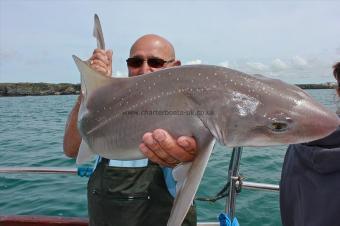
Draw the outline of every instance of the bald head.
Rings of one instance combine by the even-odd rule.
[[[135,41],[130,50],[130,58],[138,57],[144,59],[143,65],[137,68],[132,67],[128,66],[129,72],[129,76],[134,76],[138,75],[153,72],[165,68],[170,67],[177,66],[181,64],[179,60],[176,60],[174,47],[169,41],[162,37],[154,34],[148,34],[141,37]],[[161,59],[167,62],[164,66],[160,68],[154,68],[149,66],[146,60],[151,58],[156,58]]]
[[[162,37],[154,34],[148,34],[141,37],[135,41],[130,50],[130,57],[133,57],[135,53],[141,51],[141,50],[151,52],[155,54],[162,54],[162,56],[166,56],[170,59],[175,59],[175,51],[173,46],[169,41]]]

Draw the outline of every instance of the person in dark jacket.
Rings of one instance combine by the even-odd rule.
[[[324,225],[331,226],[340,226],[339,216],[340,208],[340,126],[338,129],[328,136],[322,139],[306,143],[290,145],[286,153],[283,165],[280,186],[280,204],[281,218],[283,226],[320,226]],[[334,75],[338,83],[337,92],[340,99],[340,61],[334,67]],[[339,116],[340,110],[338,105],[337,112]]]

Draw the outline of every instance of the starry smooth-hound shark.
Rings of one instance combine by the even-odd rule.
[[[128,160],[145,158],[138,148],[144,133],[160,128],[167,130],[175,138],[183,135],[195,137],[198,151],[194,161],[180,164],[173,171],[174,177],[178,182],[176,197],[168,222],[172,226],[180,226],[193,200],[212,151],[215,140],[223,145],[231,147],[240,146],[264,146],[305,142],[324,137],[334,131],[339,124],[339,120],[336,114],[327,109],[298,87],[288,84],[276,79],[272,79],[257,75],[251,75],[223,67],[208,65],[200,65],[182,66],[165,69],[156,72],[128,78],[118,78],[104,76],[92,69],[87,62],[73,56],[81,75],[81,85],[83,97],[79,114],[78,128],[82,137],[82,142],[77,160],[78,164],[83,161],[90,155],[94,153],[109,159]],[[98,41],[98,47],[104,48],[104,42],[98,18],[95,22],[95,35]]]

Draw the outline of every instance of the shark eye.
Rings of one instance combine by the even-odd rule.
[[[270,128],[275,132],[282,132],[286,131],[288,126],[287,125],[286,123],[282,122],[273,122],[272,121],[271,126]]]

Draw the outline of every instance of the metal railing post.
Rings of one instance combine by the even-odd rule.
[[[232,154],[229,166],[228,176],[228,180],[230,184],[230,187],[229,194],[226,200],[226,213],[232,221],[235,215],[236,191],[237,187],[237,186],[235,178],[239,176],[239,169],[242,152],[243,147],[236,147],[234,148],[233,149]]]

